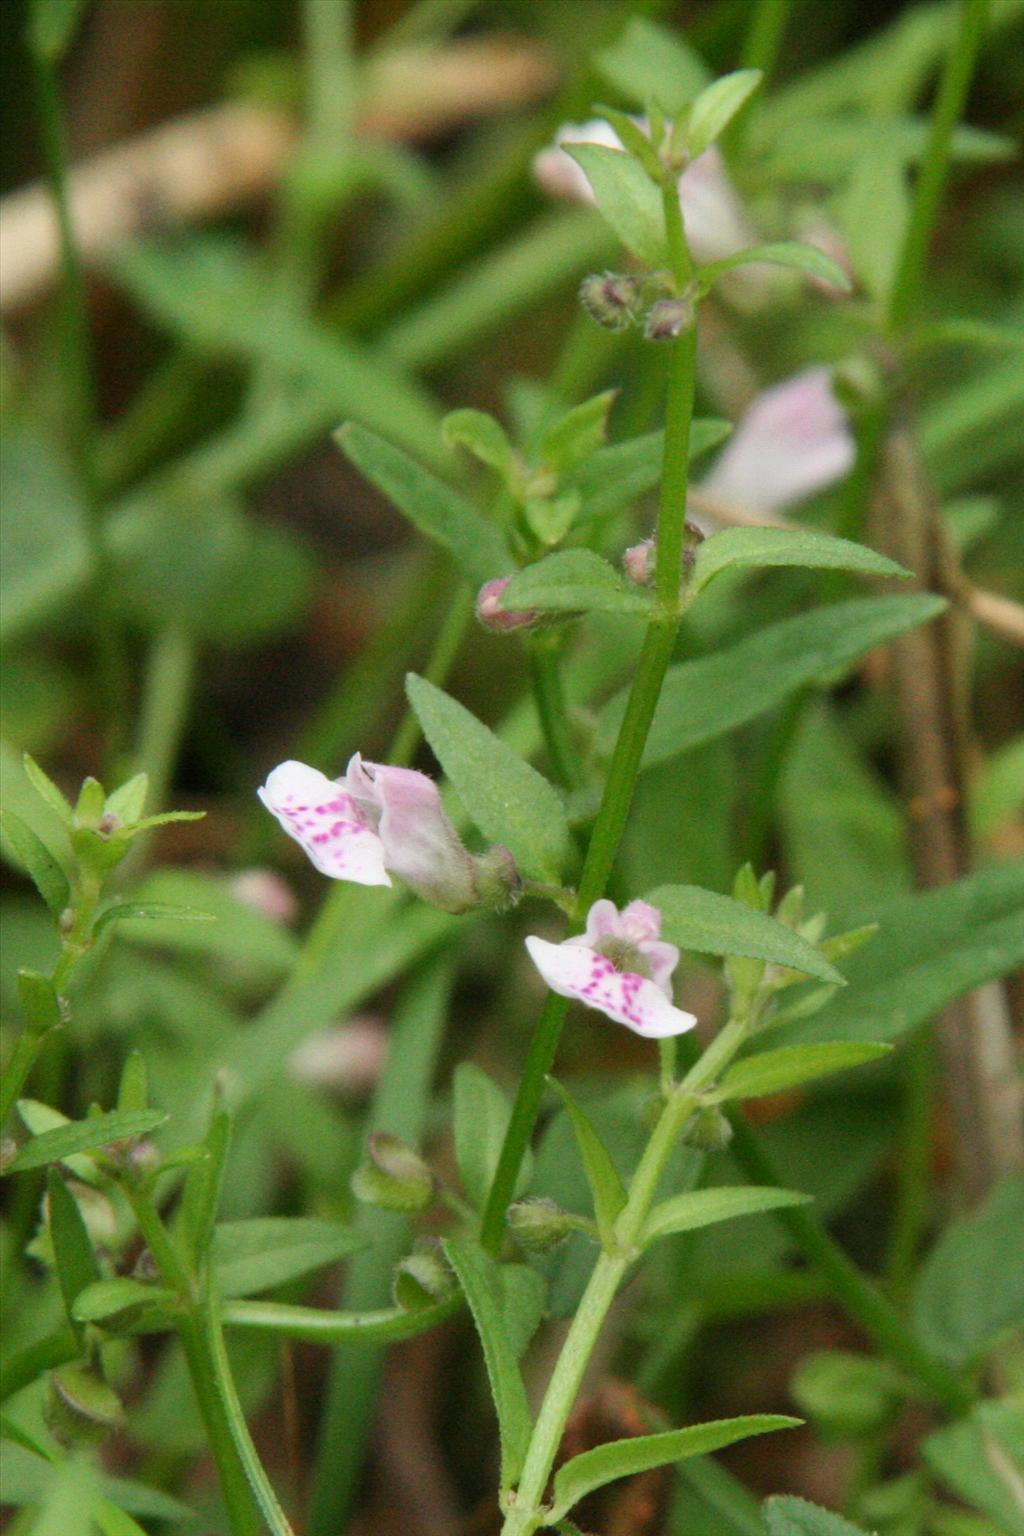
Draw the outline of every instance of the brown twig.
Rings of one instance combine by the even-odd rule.
[[[970,644],[970,605],[964,604],[894,641],[891,648],[900,726],[900,740],[913,859],[919,883],[926,888],[940,887],[968,873],[969,847],[964,814],[970,747],[966,662]],[[1000,987],[987,987],[959,999],[944,1010],[937,1021],[937,1036],[953,1124],[954,1155],[960,1196],[972,1205],[1004,1174],[1024,1165],[1024,1139],[1013,1040]],[[923,589],[956,592],[962,581],[910,430],[902,424],[893,430],[882,454],[875,509],[879,543],[909,570]]]
[[[242,103],[228,103],[164,123],[128,142],[97,153],[72,169],[69,188],[72,221],[81,258],[86,267],[95,266],[107,251],[139,234],[152,222],[187,224],[231,211],[266,193],[278,180],[298,140],[298,124],[280,112]],[[473,119],[538,99],[552,88],[555,70],[549,52],[528,39],[493,38],[461,40],[438,48],[384,52],[367,65],[358,128],[365,137],[412,143],[435,137]],[[50,195],[42,183],[33,183],[0,201],[0,311],[7,314],[34,302],[53,287],[60,265],[58,234]]]

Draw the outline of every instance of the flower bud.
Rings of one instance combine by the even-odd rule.
[[[594,320],[605,328],[616,331],[625,329],[636,320],[636,307],[640,296],[641,280],[633,275],[607,272],[603,274],[592,274],[583,279],[579,291],[580,302]]]
[[[718,1106],[703,1106],[690,1120],[684,1130],[682,1138],[685,1144],[704,1151],[721,1151],[729,1145],[733,1136],[733,1128]]]
[[[476,615],[479,622],[486,628],[496,633],[504,633],[535,628],[542,622],[542,615],[536,610],[510,611],[502,607],[502,597],[511,580],[511,575],[490,580],[481,587],[476,597]]]
[[[548,1197],[537,1197],[522,1200],[511,1205],[508,1211],[508,1225],[513,1234],[523,1247],[533,1251],[543,1252],[557,1245],[569,1234],[572,1225],[569,1217]]]
[[[693,326],[695,318],[694,304],[688,299],[677,297],[659,299],[651,306],[646,315],[644,333],[648,340],[659,341],[675,339]]]
[[[622,562],[627,577],[637,586],[647,586],[654,579],[656,546],[654,538],[648,538],[629,548],[623,553]]]
[[[383,1209],[406,1212],[423,1210],[433,1202],[435,1183],[433,1172],[418,1154],[400,1138],[385,1132],[377,1132],[370,1135],[368,1147],[369,1158],[353,1173],[350,1186],[358,1200]]]
[[[43,1412],[46,1424],[57,1439],[67,1446],[97,1443],[121,1423],[123,1415],[120,1400],[102,1376],[92,1367],[79,1362],[62,1367],[51,1374],[48,1395]]]
[[[425,1237],[417,1241],[411,1253],[401,1260],[395,1271],[392,1288],[394,1304],[405,1311],[414,1311],[443,1299],[452,1293],[456,1286],[455,1278],[436,1237]]]

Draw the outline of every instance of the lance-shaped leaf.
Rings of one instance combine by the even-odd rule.
[[[97,937],[108,926],[116,922],[130,920],[207,922],[216,920],[216,914],[167,902],[139,902],[125,901],[111,904],[100,913],[96,921],[94,932]]]
[[[464,1190],[475,1207],[482,1210],[486,1202],[503,1143],[512,1108],[506,1096],[487,1074],[473,1062],[464,1062],[456,1068],[453,1079],[453,1130],[456,1158]],[[517,1183],[517,1190],[528,1182],[533,1161],[527,1153]]]
[[[496,470],[506,482],[514,472],[516,460],[513,447],[503,427],[494,417],[480,410],[464,408],[448,413],[442,424],[442,435],[449,446],[462,446],[478,460]]]
[[[675,1196],[655,1206],[644,1226],[641,1241],[645,1244],[671,1234],[695,1230],[724,1221],[783,1207],[808,1203],[810,1196],[796,1191],[758,1186],[738,1186],[691,1191]]]
[[[366,1239],[348,1227],[314,1218],[265,1217],[223,1223],[214,1228],[211,1247],[211,1262],[218,1291],[225,1297],[240,1297],[278,1286],[347,1257],[366,1246]]]
[[[70,825],[73,813],[70,804],[57,786],[40,767],[27,751],[23,756],[22,760],[25,773],[39,795],[56,813],[65,826]]]
[[[721,1101],[746,1099],[769,1095],[833,1073],[877,1060],[890,1053],[892,1046],[884,1043],[848,1041],[783,1047],[758,1053],[731,1064],[721,1079],[716,1096]]]
[[[47,1211],[58,1280],[66,1313],[73,1329],[80,1337],[81,1331],[75,1310],[76,1299],[84,1289],[100,1279],[100,1272],[91,1240],[77,1202],[58,1171],[51,1167],[47,1175]]]
[[[498,1421],[501,1446],[501,1487],[503,1491],[514,1484],[521,1473],[532,1429],[532,1422],[512,1338],[503,1314],[501,1289],[496,1265],[476,1242],[468,1238],[444,1240],[443,1246],[469,1305],[480,1339]]]
[[[590,183],[600,212],[626,248],[648,266],[659,268],[666,265],[667,257],[664,219],[660,192],[635,159],[622,151],[591,143],[574,143],[564,145],[565,150],[580,166]]]
[[[50,979],[30,968],[22,967],[17,972],[17,990],[20,1004],[26,1022],[32,1030],[42,1031],[59,1026],[62,1021],[60,1002]]]
[[[534,609],[545,611],[578,612],[592,611],[631,614],[649,614],[655,605],[652,596],[628,582],[602,557],[588,549],[574,549],[555,552],[517,572],[502,595],[502,607],[516,611]]]
[[[837,569],[868,575],[906,579],[911,574],[895,562],[866,546],[847,540],[809,531],[764,527],[760,528],[728,528],[709,537],[697,549],[691,588],[693,594],[699,593],[722,570],[737,567],[795,567]]]
[[[760,631],[712,655],[677,664],[668,670],[645,749],[644,766],[649,767],[725,734],[771,710],[792,693],[809,684],[833,678],[875,647],[943,613],[947,605],[944,599],[924,592],[905,595],[862,599],[796,615]],[[626,692],[613,699],[602,714],[597,737],[600,750],[611,753],[625,709]]]
[[[489,838],[508,847],[523,873],[557,881],[570,853],[569,829],[562,800],[549,782],[464,707],[425,679],[410,674],[407,680],[407,696],[430,745],[476,825]]]
[[[755,69],[741,69],[715,80],[702,91],[690,107],[686,131],[686,146],[691,159],[703,153],[715,142],[759,85],[763,77],[762,71]]]
[[[801,1425],[802,1420],[782,1415],[751,1415],[697,1425],[683,1429],[610,1442],[573,1458],[555,1474],[553,1507],[547,1518],[552,1522],[561,1519],[574,1505],[591,1492],[615,1480],[695,1456],[703,1455],[751,1436]]]
[[[806,940],[777,920],[729,897],[694,886],[669,885],[656,888],[644,898],[662,913],[664,937],[681,948],[722,956],[743,956],[781,965],[835,984],[844,984],[844,977]]]
[[[168,1114],[155,1110],[141,1111],[114,1111],[57,1127],[29,1139],[20,1149],[8,1168],[7,1172],[22,1172],[64,1160],[68,1157],[124,1140],[133,1139],[151,1132],[168,1119]]]
[[[29,876],[49,909],[58,917],[70,901],[70,889],[67,876],[54,856],[38,836],[22,819],[12,812],[5,810],[0,813],[0,827],[16,858]]]
[[[845,292],[850,290],[852,284],[847,274],[836,261],[817,248],[797,242],[779,242],[750,247],[722,259],[703,265],[698,271],[698,280],[705,291],[722,275],[736,268],[752,264],[768,264],[797,270],[809,276],[817,278]]]
[[[802,1498],[794,1496],[775,1496],[765,1501],[762,1510],[768,1536],[868,1536],[867,1532],[838,1515]]]
[[[349,423],[336,434],[336,441],[351,462],[423,534],[446,548],[474,586],[506,573],[513,562],[500,530],[480,515],[469,501],[426,469],[398,447],[358,424]]]
[[[619,1174],[608,1152],[589,1118],[570,1093],[554,1077],[549,1080],[561,1099],[569,1116],[592,1197],[595,1216],[602,1241],[609,1242],[613,1236],[615,1220],[626,1203],[626,1192]]]
[[[110,1326],[135,1323],[143,1312],[156,1308],[170,1309],[178,1298],[171,1290],[128,1277],[118,1277],[111,1279],[98,1279],[81,1290],[74,1301],[73,1316],[79,1323],[96,1322]]]

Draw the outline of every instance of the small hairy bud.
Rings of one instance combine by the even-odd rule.
[[[733,1130],[727,1118],[717,1106],[705,1106],[696,1113],[685,1128],[682,1138],[686,1144],[705,1151],[716,1151],[725,1149],[732,1140]]]
[[[580,303],[597,323],[610,330],[623,330],[636,320],[636,308],[640,294],[640,280],[629,274],[607,272],[603,274],[591,274],[583,280],[579,290]]]
[[[117,1395],[100,1374],[90,1366],[75,1362],[51,1373],[48,1396],[44,1408],[44,1418],[52,1433],[66,1446],[97,1443],[122,1421],[122,1407]]]
[[[504,910],[516,904],[521,898],[523,891],[523,882],[513,855],[505,845],[496,844],[474,860],[475,877],[479,904],[495,910]]]
[[[508,1209],[508,1224],[514,1236],[527,1249],[542,1252],[560,1243],[568,1234],[571,1229],[570,1218],[548,1197],[537,1197],[516,1202]]]
[[[413,1148],[399,1138],[386,1132],[375,1132],[369,1139],[367,1160],[352,1175],[351,1186],[356,1198],[365,1203],[385,1209],[408,1212],[426,1209],[433,1201],[435,1185],[433,1172]]]
[[[496,633],[504,633],[535,628],[541,621],[542,615],[537,610],[507,611],[502,604],[503,595],[511,580],[511,575],[490,580],[481,587],[476,597],[476,615],[479,622],[486,628]]]
[[[656,544],[652,537],[626,549],[622,558],[623,567],[628,578],[638,586],[648,586],[654,577]]]
[[[433,1236],[417,1240],[411,1253],[401,1260],[396,1268],[392,1288],[393,1298],[396,1305],[406,1311],[413,1311],[442,1300],[453,1292],[456,1284],[454,1275],[443,1253],[439,1240]]]
[[[648,310],[645,321],[644,333],[648,340],[659,341],[675,339],[693,326],[695,318],[694,304],[688,299],[675,297],[659,299]]]

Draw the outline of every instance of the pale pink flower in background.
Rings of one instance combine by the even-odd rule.
[[[291,923],[297,915],[298,905],[294,892],[281,876],[270,870],[261,868],[250,868],[239,872],[230,879],[230,892],[236,899],[274,922],[284,925]]]
[[[552,991],[579,1001],[647,1038],[662,1038],[680,1034],[696,1026],[696,1016],[674,1007],[670,979],[679,961],[679,949],[660,939],[661,913],[643,901],[634,901],[620,912],[610,900],[602,899],[591,906],[584,933],[556,944],[532,935],[524,940],[532,961]]]
[[[816,367],[759,393],[745,413],[700,489],[724,500],[767,515],[779,511],[843,479],[853,466],[856,445],[848,419],[832,392],[830,370]]]
[[[695,259],[700,263],[718,260],[757,243],[757,235],[734,188],[717,147],[712,147],[685,168],[678,183],[688,244]],[[556,131],[554,143],[540,152],[533,161],[533,172],[540,186],[551,195],[594,204],[595,198],[585,174],[563,147],[568,144],[589,143],[622,150],[622,143],[612,126],[599,118],[580,124],[565,124]],[[644,132],[647,128],[646,118],[633,119]]]
[[[473,861],[443,810],[437,785],[427,776],[414,770],[365,762],[356,753],[343,778],[332,781],[316,769],[292,760],[274,769],[258,792],[260,799],[321,872],[331,877],[368,885],[392,885],[390,874],[397,875],[425,899],[449,911],[462,911],[478,903]]]
[[[387,1053],[388,1031],[382,1019],[372,1016],[358,1016],[346,1022],[311,1035],[294,1051],[289,1061],[289,1069],[295,1078],[309,1085],[351,1094],[366,1092],[375,1084]]]

